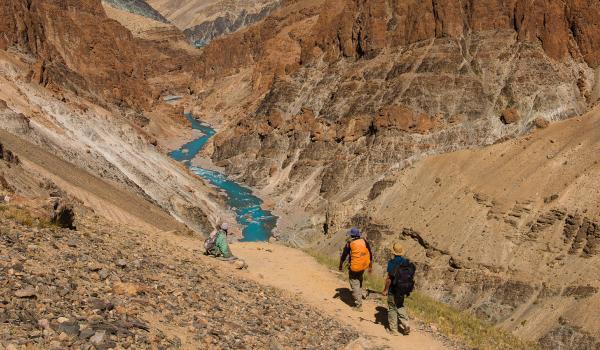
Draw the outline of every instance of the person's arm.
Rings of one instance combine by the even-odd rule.
[[[339,267],[339,271],[342,271],[344,262],[348,256],[350,252],[349,244],[346,244],[340,258]]]
[[[373,259],[374,259],[373,255],[369,242],[366,240],[365,239],[366,246],[369,252],[370,258],[370,263],[368,268],[370,273],[372,272],[373,266]]]
[[[384,289],[382,292],[383,297],[384,296],[387,296],[391,283],[391,280],[389,274],[386,273],[386,277]]]

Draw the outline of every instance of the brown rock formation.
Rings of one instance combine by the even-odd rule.
[[[82,1],[66,0],[55,1],[39,0],[30,1],[18,0],[7,0],[0,5],[0,30],[3,34],[0,40],[0,48],[13,47],[33,56],[36,61],[33,67],[32,80],[44,85],[58,85],[69,88],[89,97],[101,96],[106,102],[140,109],[148,106],[155,97],[146,80],[148,77],[167,70],[182,70],[181,63],[172,62],[173,54],[167,59],[150,43],[134,39],[129,31],[118,23],[107,18],[99,0],[86,0]]]
[[[328,60],[338,59],[342,56],[356,58],[375,55],[385,48],[402,46],[433,38],[460,38],[470,33],[492,30],[515,30],[520,41],[534,43],[539,42],[550,57],[561,61],[568,57],[583,58],[590,66],[595,67],[600,64],[600,28],[593,24],[600,13],[600,8],[592,1],[578,0],[564,1],[524,1],[520,0],[502,1],[494,0],[465,3],[454,1],[393,1],[375,0],[366,2],[355,0],[328,0],[323,7],[323,13],[314,29],[312,38],[306,41],[304,48],[304,57],[311,60],[314,46],[324,52]]]
[[[521,171],[524,164],[537,177],[531,189],[546,182],[532,160],[548,162],[548,169],[572,169],[571,159],[556,158],[560,146],[549,148],[547,139],[534,146],[540,154],[526,153],[514,174],[497,174],[512,157],[480,151],[471,162],[449,163],[440,168],[426,159],[429,168],[415,173],[416,162],[431,155],[493,144],[547,126],[543,121],[555,121],[579,115],[591,108],[589,91],[596,85],[595,68],[599,66],[599,7],[591,1],[442,1],[327,0],[321,1],[289,1],[258,25],[214,42],[204,50],[199,84],[205,92],[198,111],[207,116],[219,114],[218,122],[227,126],[215,139],[213,160],[237,178],[277,198],[281,239],[297,242],[337,243],[344,228],[357,224],[373,235],[378,256],[386,257],[385,244],[395,238],[408,241],[425,266],[422,286],[428,293],[537,341],[556,324],[521,326],[511,319],[536,303],[540,286],[557,269],[569,277],[564,259],[583,265],[579,259],[597,259],[597,231],[568,219],[578,210],[560,205],[575,199],[558,190],[522,199],[522,182],[532,183]],[[544,299],[531,317],[540,319],[551,313],[551,301]],[[527,146],[513,140],[495,146],[526,152]],[[593,175],[577,162],[577,172],[588,174],[577,180],[588,186]],[[593,134],[580,138],[587,153],[593,148]],[[501,198],[486,195],[479,188],[493,185]],[[565,298],[560,287],[552,284],[546,294]],[[570,182],[553,171],[552,181],[565,186]],[[565,217],[577,226],[562,231]],[[580,281],[570,280],[573,285],[586,285]],[[589,277],[598,275],[590,266]],[[550,132],[552,126],[533,135]],[[473,175],[465,184],[465,173]],[[571,139],[562,141],[573,147]],[[544,203],[556,193],[560,196]],[[480,159],[488,164],[482,169]]]

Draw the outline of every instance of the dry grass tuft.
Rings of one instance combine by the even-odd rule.
[[[31,215],[30,211],[15,206],[7,205],[0,205],[0,216],[6,219],[13,220],[19,224],[25,226],[31,227],[42,228],[55,227],[56,225],[50,222]]]

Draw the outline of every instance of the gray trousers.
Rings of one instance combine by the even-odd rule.
[[[358,307],[362,306],[362,300],[363,294],[362,290],[363,278],[364,271],[358,272],[349,271],[349,280],[353,298],[356,306]]]
[[[400,324],[405,331],[409,327],[408,323],[409,319],[404,306],[404,296],[396,296],[392,293],[388,293],[388,318],[389,326],[392,331],[398,331],[398,321],[400,321]]]

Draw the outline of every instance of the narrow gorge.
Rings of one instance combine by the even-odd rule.
[[[353,0],[146,0],[4,0],[0,7],[0,275],[0,349],[127,348],[170,348],[371,349],[408,347],[514,349],[503,342],[477,344],[445,334],[435,322],[417,321],[416,334],[394,340],[384,334],[379,300],[368,301],[378,314],[338,312],[344,296],[323,295],[323,286],[345,283],[304,253],[325,264],[338,259],[350,227],[358,227],[372,244],[376,276],[383,275],[393,242],[401,242],[417,266],[417,294],[439,309],[451,310],[517,342],[519,348],[566,349],[598,349],[600,345],[600,179],[600,3],[596,0],[481,0],[477,1]],[[233,264],[220,264],[203,255],[202,240],[223,222],[231,223],[232,251],[244,258],[239,272]],[[338,316],[371,322],[365,331]]]

